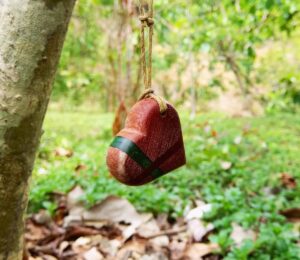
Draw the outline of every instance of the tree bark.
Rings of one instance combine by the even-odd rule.
[[[59,59],[69,20],[71,15],[75,0],[0,0],[0,260],[14,259],[12,260],[22,259],[24,216],[27,204],[28,184],[32,170],[36,151],[39,143],[43,121],[50,95],[53,80]]]

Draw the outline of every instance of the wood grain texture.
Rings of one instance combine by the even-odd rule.
[[[146,167],[140,162],[132,156],[132,152],[125,152],[116,147],[109,147],[107,157],[107,165],[111,174],[119,181],[125,184],[134,186],[146,184],[166,173],[178,168],[186,163],[185,153],[180,122],[179,117],[175,109],[169,103],[167,113],[162,116],[159,111],[159,107],[156,101],[150,98],[147,98],[136,103],[130,111],[126,120],[125,127],[117,135],[120,139],[129,140],[151,161],[151,165]]]

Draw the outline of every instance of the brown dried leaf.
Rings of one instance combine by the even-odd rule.
[[[81,218],[81,216],[85,210],[84,203],[80,200],[84,194],[84,193],[83,189],[79,186],[77,184],[67,195],[67,207],[69,211],[69,215],[73,216],[77,216]]]
[[[85,252],[90,249],[92,240],[88,237],[78,237],[72,244],[72,249],[75,253],[80,254]]]
[[[38,245],[38,243],[34,246],[28,249],[28,252],[32,255],[49,255],[53,256],[58,257],[58,248],[57,250],[58,243],[59,241],[57,240],[45,245],[41,246]]]
[[[87,169],[87,166],[82,164],[80,164],[76,166],[74,170],[76,171],[74,172],[79,172]]]
[[[207,213],[211,211],[212,209],[212,205],[210,204],[206,204],[205,202],[201,202],[200,201],[196,202],[198,203],[197,207],[191,210],[186,214],[185,219],[187,221],[194,219],[201,219],[205,213]]]
[[[154,253],[149,253],[145,255],[144,255],[139,259],[144,260],[168,260],[168,257],[164,254],[161,252],[152,252]]]
[[[209,244],[199,243],[195,243],[188,247],[185,253],[184,254],[184,259],[188,259],[192,260],[197,259],[202,259],[202,257],[203,257],[214,252],[215,251],[219,250],[219,246],[216,244]]]
[[[249,230],[244,229],[243,227],[235,223],[232,223],[233,230],[230,236],[233,241],[234,241],[237,246],[237,247],[241,246],[244,240],[249,239],[255,241],[257,236],[257,235],[254,231],[249,229]]]
[[[40,210],[38,213],[32,216],[33,221],[37,224],[42,225],[47,225],[51,223],[52,221],[50,214],[45,210]]]
[[[59,246],[58,251],[59,249],[59,255],[61,255],[68,247],[69,249],[70,243],[67,241],[62,241]]]
[[[139,226],[149,220],[153,216],[150,214],[139,214],[136,210],[133,205],[126,200],[115,196],[108,196],[108,197],[88,210],[83,212],[83,220],[91,222],[92,221],[100,221],[107,220],[116,223],[122,223],[129,224],[123,230],[123,237],[125,241],[134,234]]]
[[[135,238],[125,244],[116,255],[116,259],[125,259],[126,256],[130,256],[129,257],[133,254],[131,253],[136,253],[139,255],[143,255],[146,251],[147,240],[143,239],[139,239]],[[128,259],[127,257],[126,259]]]
[[[194,240],[194,241],[199,242],[203,239],[203,237],[207,235],[208,233],[214,229],[214,228],[213,224],[209,223],[210,224],[206,224],[202,221],[197,219],[193,219],[188,222],[188,229]]]
[[[217,137],[218,135],[218,134],[216,130],[212,130],[211,133],[212,138],[213,137]]]
[[[115,196],[108,196],[108,197],[88,210],[84,212],[83,216],[85,220],[109,220],[116,223],[123,222],[129,224],[135,223],[141,221],[141,216],[137,212],[133,205],[126,200]]]
[[[280,211],[280,214],[286,217],[289,221],[294,222],[300,222],[300,208],[290,208],[292,209],[288,209]]]
[[[96,247],[92,247],[92,248],[83,254],[83,256],[84,260],[100,260],[104,259],[103,255],[98,251]]]
[[[168,214],[164,213],[163,214],[159,214],[156,219],[158,225],[161,230],[169,229],[171,226],[169,222],[168,221]]]
[[[27,219],[26,228],[25,239],[28,241],[38,241],[42,239],[43,239],[50,234],[50,231],[44,226],[34,224],[32,220],[30,218],[28,221]]]
[[[173,237],[171,242],[169,248],[171,252],[171,259],[177,260],[182,259],[183,259],[184,255],[185,252],[187,247],[190,242],[189,235],[186,233],[181,233]]]
[[[150,243],[155,249],[164,247],[168,247],[170,243],[170,240],[168,236],[164,235],[163,236],[159,236],[151,239],[149,241]]]
[[[227,161],[222,161],[221,164],[221,168],[224,170],[228,170],[232,167],[232,163]]]
[[[296,188],[297,185],[296,180],[296,179],[287,173],[282,173],[280,177],[281,182],[284,187],[287,188],[292,189]]]
[[[141,237],[145,238],[150,237],[156,234],[160,231],[160,229],[157,223],[154,219],[151,219],[151,220],[141,225],[137,230],[137,234]]]
[[[127,110],[125,105],[123,101],[122,101],[119,106],[117,111],[115,115],[115,118],[113,124],[112,131],[114,136],[123,128],[124,128],[127,115]]]
[[[104,237],[99,241],[99,248],[101,249],[101,253],[102,252],[109,256],[114,257],[117,253],[122,244],[123,243],[119,240],[115,239],[110,240]]]
[[[59,148],[56,148],[54,152],[55,156],[60,157],[65,157],[69,158],[73,156],[73,151],[68,149],[66,149],[62,147],[57,147]]]

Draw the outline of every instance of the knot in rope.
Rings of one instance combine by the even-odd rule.
[[[149,27],[154,26],[154,19],[148,15],[147,14],[139,16],[139,19],[144,27]]]
[[[154,94],[154,90],[150,88],[146,89],[145,89],[143,93],[140,97],[139,100],[145,99],[146,98],[150,96],[148,95]]]
[[[165,114],[168,108],[166,100],[162,97],[158,95],[156,95],[154,90],[150,88],[146,89],[145,89],[144,93],[140,96],[139,100],[142,100],[146,98],[151,98],[155,100],[158,103],[160,112],[163,116]]]
[[[141,36],[140,40],[141,46],[141,61],[145,90],[144,92],[139,99],[152,98],[158,103],[161,114],[164,114],[168,108],[167,103],[163,98],[155,94],[152,88],[152,45],[154,21],[153,16],[154,16],[153,5],[153,0],[150,0],[149,7],[149,11],[145,12],[144,8],[140,5],[140,14],[139,19],[141,22]],[[145,28],[148,28],[149,32],[148,37],[148,63],[146,58],[145,33]]]

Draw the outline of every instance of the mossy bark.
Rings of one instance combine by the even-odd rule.
[[[12,260],[22,259],[23,243],[24,218],[27,202],[28,183],[32,170],[35,156],[42,130],[42,124],[51,92],[51,88],[71,14],[76,0],[0,0],[0,135],[0,260],[14,259]]]

